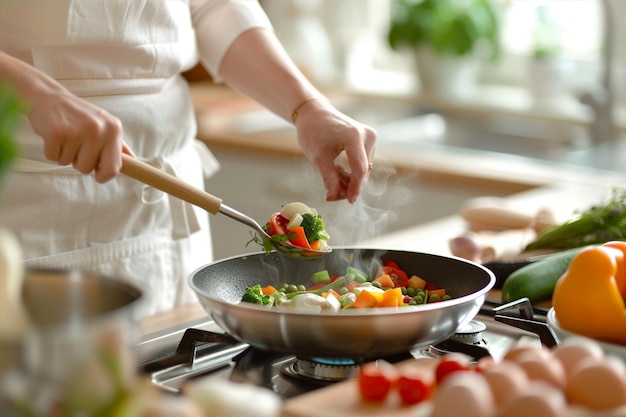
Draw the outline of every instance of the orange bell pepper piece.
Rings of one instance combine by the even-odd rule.
[[[609,245],[589,246],[578,253],[571,262],[568,269],[556,283],[552,299],[553,306],[560,325],[563,329],[598,340],[614,343],[626,344],[626,307],[617,283],[616,274],[626,268],[624,254],[621,250]]]
[[[354,302],[351,306],[355,308],[372,308],[376,307],[382,298],[385,293],[373,292],[375,291],[362,290],[359,294]]]
[[[397,307],[403,305],[403,296],[401,288],[397,287],[399,288],[395,288],[387,290],[382,294],[382,298],[378,304],[378,307]]]

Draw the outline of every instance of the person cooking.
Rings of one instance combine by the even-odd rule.
[[[37,0],[10,0],[0,2],[0,83],[9,83],[25,103],[24,118],[16,133],[21,154],[6,182],[0,212],[0,223],[11,229],[22,243],[26,267],[75,268],[129,279],[145,292],[142,315],[151,314],[196,300],[186,281],[190,272],[212,260],[208,213],[120,174],[122,152],[138,157],[202,189],[204,177],[219,167],[207,150],[197,147],[195,118],[188,85],[181,73],[201,63],[215,81],[225,83],[295,124],[299,146],[323,178],[327,200],[356,202],[367,180],[375,149],[376,131],[339,112],[298,70],[275,37],[270,21],[257,0],[109,0],[105,1]],[[344,151],[350,168],[345,171],[335,160]]]

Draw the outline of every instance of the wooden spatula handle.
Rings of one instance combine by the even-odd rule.
[[[212,195],[196,187],[190,185],[174,176],[167,173],[149,164],[139,160],[127,154],[123,154],[123,163],[121,172],[125,175],[162,191],[206,210],[212,214],[217,214],[222,204],[222,199]]]

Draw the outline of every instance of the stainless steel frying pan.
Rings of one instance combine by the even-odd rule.
[[[438,342],[449,338],[459,326],[469,321],[476,315],[496,280],[494,274],[485,267],[465,260],[423,253],[353,248],[336,248],[327,256],[303,262],[274,253],[259,253],[234,257],[212,263],[197,270],[189,278],[189,283],[206,311],[225,331],[237,339],[264,350],[289,353],[301,357],[353,358],[358,359],[376,358],[406,352],[414,348]],[[448,301],[413,307],[374,309],[344,310],[337,313],[311,313],[271,308],[239,302],[247,287],[257,284],[278,286],[285,282],[297,284],[309,284],[311,275],[317,271],[326,269],[331,273],[343,274],[348,266],[353,266],[372,274],[385,259],[391,259],[410,274],[415,274],[439,287],[445,288],[454,298]]]

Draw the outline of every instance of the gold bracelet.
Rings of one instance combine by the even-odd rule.
[[[312,97],[307,98],[298,105],[293,111],[291,115],[291,120],[295,123],[299,113],[299,110],[307,103],[314,100],[319,100],[319,97],[314,96]]]

